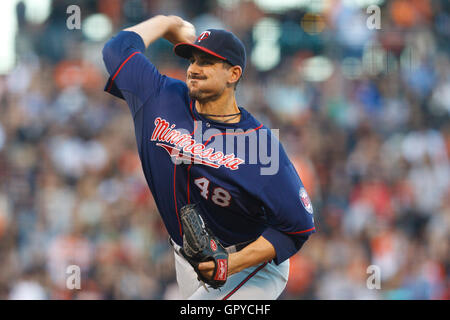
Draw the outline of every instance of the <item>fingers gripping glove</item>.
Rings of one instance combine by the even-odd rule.
[[[183,238],[183,246],[180,252],[192,266],[198,275],[198,279],[216,289],[224,285],[227,279],[228,267],[228,253],[211,231],[205,225],[197,207],[195,204],[189,204],[181,208],[180,215],[184,233]],[[202,275],[198,268],[200,262],[213,261],[215,266],[212,278],[209,279]]]

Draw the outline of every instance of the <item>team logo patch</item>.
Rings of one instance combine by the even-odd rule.
[[[209,31],[205,31],[201,33],[197,39],[197,42],[201,42],[203,40],[207,39],[209,36],[211,32]]]
[[[313,213],[313,209],[312,204],[308,195],[305,188],[303,187],[301,187],[299,193],[300,200],[303,206],[306,210],[307,212],[311,214]]]
[[[216,251],[217,250],[217,246],[214,240],[212,238],[210,241],[210,246],[213,251]]]
[[[217,272],[215,277],[214,280],[218,280],[222,281],[226,280],[227,276],[227,260],[225,259],[217,259],[217,266],[218,272]]]

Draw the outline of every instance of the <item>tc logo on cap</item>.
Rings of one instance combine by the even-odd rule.
[[[207,39],[209,36],[211,32],[209,31],[205,31],[201,33],[197,39],[197,42],[201,42],[203,40]]]

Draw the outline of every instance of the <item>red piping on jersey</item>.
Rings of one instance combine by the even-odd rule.
[[[122,68],[135,54],[139,53],[141,52],[137,51],[130,55],[120,66],[114,75],[111,79],[110,85],[109,85],[107,90],[108,92],[110,91],[114,80],[117,76],[121,70]]]
[[[197,128],[197,122],[195,116],[194,116],[192,108],[193,108],[193,103],[191,99],[190,104],[190,111],[192,116],[194,120],[194,129],[192,133],[190,134],[192,135],[194,134]]]
[[[176,164],[174,164],[173,184],[174,200],[175,209],[179,227],[180,236],[182,237],[182,229],[181,225],[177,208],[176,191]],[[189,183],[190,169],[192,165],[193,164],[190,164],[187,170],[187,175],[188,173],[187,180],[187,194],[188,204],[190,204],[190,192]],[[191,134],[192,136],[195,132],[197,127],[197,123],[194,115],[192,111],[192,101],[191,99],[190,106],[190,111],[192,116],[194,120],[194,129],[192,133]]]
[[[315,229],[315,227],[311,228],[306,230],[294,232],[286,232],[284,233],[291,234],[298,234],[305,233],[311,231]]]
[[[174,198],[175,210],[179,226],[179,229],[180,235],[182,238],[182,229],[177,208],[176,191],[176,183],[175,185],[176,179],[176,164],[174,164],[174,172],[173,177],[174,175],[173,182],[173,186]]]
[[[222,300],[226,300],[232,295],[241,287],[251,278],[259,271],[264,268],[267,264],[269,262],[265,262],[256,269],[250,274],[237,286],[222,299]]]
[[[187,171],[187,199],[189,205],[190,203],[190,169],[192,165],[192,163],[188,166]]]
[[[189,205],[190,203],[190,171],[192,164],[192,163],[188,166],[187,171],[187,199]],[[191,132],[191,136],[194,135],[195,132],[197,128],[197,122],[192,110],[193,106],[193,103],[191,99],[190,104],[190,111],[192,116],[194,120],[194,128],[192,134]]]
[[[210,141],[213,137],[220,135],[228,135],[226,134],[234,135],[245,134],[249,133],[253,131],[259,130],[263,125],[262,123],[261,125],[256,128],[252,129],[248,131],[243,132],[231,133],[228,132],[215,134],[210,137],[204,144],[206,146]]]

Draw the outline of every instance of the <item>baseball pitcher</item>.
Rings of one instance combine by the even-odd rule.
[[[235,101],[235,87],[245,71],[246,57],[244,45],[233,33],[223,30],[209,29],[196,36],[194,26],[178,17],[159,15],[120,32],[106,43],[103,50],[103,60],[110,76],[104,90],[126,101],[133,118],[138,150],[146,180],[168,232],[174,251],[177,280],[183,299],[277,299],[287,285],[289,269],[289,258],[297,252],[315,230],[312,205],[301,180],[275,135]],[[189,60],[186,82],[163,76],[144,54],[147,47],[158,38],[164,38],[174,44],[174,54]],[[255,156],[264,151],[278,162],[275,172],[265,173],[266,160]]]

